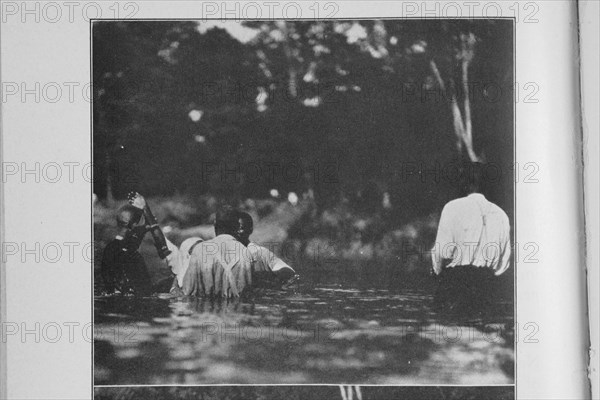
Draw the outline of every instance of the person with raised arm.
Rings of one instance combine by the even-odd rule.
[[[151,230],[153,231],[153,237],[159,257],[165,260],[166,264],[171,270],[172,274],[171,278],[165,279],[155,286],[156,291],[161,292],[165,292],[169,291],[172,294],[182,294],[181,289],[183,285],[183,279],[187,270],[191,258],[191,254],[196,245],[204,240],[199,237],[193,237],[185,239],[178,247],[165,237],[154,216],[144,196],[136,192],[131,192],[128,196],[129,203],[142,212],[147,220],[146,224],[146,228],[143,234]],[[151,227],[148,221],[151,221]]]
[[[134,294],[145,295],[151,293],[152,289],[151,281],[143,258],[138,250],[144,236],[147,231],[145,226],[140,224],[142,213],[140,209],[130,205],[125,205],[118,210],[116,220],[118,231],[115,237],[104,249],[101,262],[101,274],[105,291],[110,294]]]

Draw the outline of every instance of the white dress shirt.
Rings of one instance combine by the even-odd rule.
[[[501,208],[487,200],[482,194],[474,193],[464,197],[448,202],[443,209],[438,227],[436,241],[432,250],[433,267],[436,274],[440,274],[443,268],[468,265],[491,268],[495,271],[495,275],[498,276],[505,272],[509,267],[511,251],[510,240],[510,225],[508,217]]]
[[[268,249],[253,242],[250,242],[247,247],[249,252],[254,271],[269,271],[276,272],[286,268],[292,271],[292,273],[296,273],[290,266]]]
[[[183,279],[189,266],[191,256],[191,252],[195,246],[203,241],[203,239],[198,237],[193,237],[187,239],[182,242],[179,248],[167,239],[166,240],[167,246],[171,253],[166,258],[166,262],[176,276],[179,287],[182,287],[183,283]]]
[[[252,269],[251,260],[246,256],[247,248],[232,236],[227,234],[221,234],[212,239],[201,242],[192,249],[188,267],[183,279],[182,290],[184,295],[228,297],[239,297],[246,288],[252,286]]]
[[[251,262],[253,266],[253,271],[259,272],[266,271],[276,272],[281,270],[287,268],[293,273],[296,273],[290,266],[265,247],[256,244],[250,241],[246,250],[241,251],[241,256]],[[183,287],[183,280],[189,266],[191,257],[190,252],[200,243],[204,241],[198,237],[194,237],[185,240],[179,248],[167,239],[166,240],[168,248],[171,252],[166,259],[167,264],[176,276],[179,287]]]

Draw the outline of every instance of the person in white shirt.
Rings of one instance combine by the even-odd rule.
[[[436,240],[432,252],[432,271],[439,276],[439,283],[435,298],[436,307],[460,311],[485,312],[493,302],[495,277],[502,275],[510,266],[511,249],[510,240],[510,223],[507,214],[499,207],[486,199],[482,192],[485,177],[483,164],[471,163],[462,168],[459,179],[460,189],[466,196],[451,201],[444,206],[439,223]]]
[[[170,288],[170,294],[181,294],[181,288],[183,284],[183,279],[188,269],[192,253],[195,247],[203,241],[203,239],[199,237],[191,237],[183,241],[179,247],[175,246],[172,242],[166,239],[167,246],[171,253],[166,258],[166,262],[175,277]]]
[[[187,296],[212,297],[241,297],[246,289],[252,288],[252,268],[251,261],[246,256],[247,248],[234,237],[239,225],[238,212],[231,207],[225,206],[217,211],[215,221],[215,238],[198,243],[191,251],[189,264],[183,276],[181,287],[183,294]]]
[[[275,276],[279,282],[288,285],[299,278],[294,269],[278,257],[272,252],[266,248],[250,241],[250,236],[253,232],[253,219],[247,212],[239,212],[239,227],[236,237],[243,245],[247,247],[252,266],[253,274],[256,278],[256,282],[266,278],[268,280],[268,275]]]
[[[249,238],[253,231],[253,222],[252,218],[248,213],[242,212],[238,212],[237,216],[239,223],[238,229],[234,237],[238,241],[246,248],[240,248],[243,258],[247,259],[251,263],[253,280],[255,284],[263,285],[271,283],[273,276],[277,281],[278,285],[284,284],[287,286],[297,281],[299,277],[291,267],[268,249],[255,243],[250,241]],[[183,295],[182,291],[184,278],[189,267],[194,249],[204,241],[199,237],[191,237],[182,242],[179,248],[167,239],[167,245],[171,253],[166,257],[166,261],[172,272],[175,276],[170,289],[170,293],[176,295]]]

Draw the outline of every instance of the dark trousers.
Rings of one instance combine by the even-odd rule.
[[[485,316],[491,311],[495,298],[495,278],[494,271],[490,268],[481,268],[468,265],[470,266],[460,266],[449,268],[444,268],[438,278],[438,285],[434,300],[435,308],[439,311],[460,314],[474,317]]]

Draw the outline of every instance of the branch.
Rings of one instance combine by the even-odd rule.
[[[462,52],[461,56],[462,60],[462,76],[464,96],[464,104],[465,118],[464,122],[465,128],[463,138],[470,160],[475,162],[480,160],[474,151],[473,147],[472,124],[469,87],[468,82],[468,69],[471,61],[474,55],[474,47],[476,40],[473,33],[469,33],[468,35],[461,35],[461,44]]]
[[[468,74],[469,60],[465,58],[462,62],[463,88],[464,92],[465,128],[463,138],[470,160],[474,162],[480,161],[479,157],[476,154],[473,147],[472,124],[468,79]]]
[[[466,138],[470,144],[472,142],[472,128],[471,117],[470,100],[468,82],[468,66],[469,62],[467,60],[463,60],[462,65],[462,73],[464,96],[465,125],[465,130]]]
[[[460,111],[456,97],[452,94],[451,103],[451,109],[453,116],[453,124],[456,136],[458,140],[457,147],[460,153],[462,150],[462,145],[465,140],[465,128],[463,124],[461,111]]]
[[[461,112],[457,102],[455,93],[450,94],[450,95],[451,105],[450,103],[451,110],[453,117],[453,121],[454,131],[458,139],[457,144],[458,153],[462,152],[462,144],[464,140],[464,133],[465,129],[463,124]],[[448,95],[445,84],[442,78],[436,63],[433,59],[429,62],[434,75],[442,91],[447,95]]]
[[[456,135],[458,140],[457,142],[457,146],[459,153],[462,153],[463,145],[465,143],[465,128],[461,111],[459,107],[458,100],[454,89],[450,97],[450,105],[453,116],[453,123]],[[450,81],[452,89],[456,86],[453,79],[451,77]]]
[[[444,83],[438,68],[434,60],[433,59],[430,61],[430,65],[436,79],[440,87],[444,92],[446,91]]]
[[[471,100],[469,96],[469,61],[464,59],[462,63],[463,75],[463,89],[465,93],[465,132],[464,136],[465,144],[467,148],[467,152],[471,161],[479,161],[479,156],[478,158],[473,149],[473,126],[471,122]]]
[[[464,143],[470,160],[475,162],[480,160],[474,151],[472,137],[472,127],[471,116],[470,99],[468,91],[468,60],[463,60],[462,66],[463,70],[463,86],[465,93],[464,107],[465,111],[465,116],[464,120],[458,104],[458,100],[454,91],[450,95],[450,105],[453,118],[453,124],[455,133],[457,137],[457,149],[461,154]],[[430,65],[434,75],[442,91],[448,95],[444,82],[434,60],[430,60]]]
[[[457,103],[457,99],[455,93],[451,93],[450,96],[451,104],[451,108],[453,116],[455,131],[459,139],[463,137],[465,129],[462,119],[462,115],[459,108]],[[430,63],[431,68],[441,89],[444,93],[444,94],[448,95],[445,85],[438,68],[434,60],[431,60]]]

